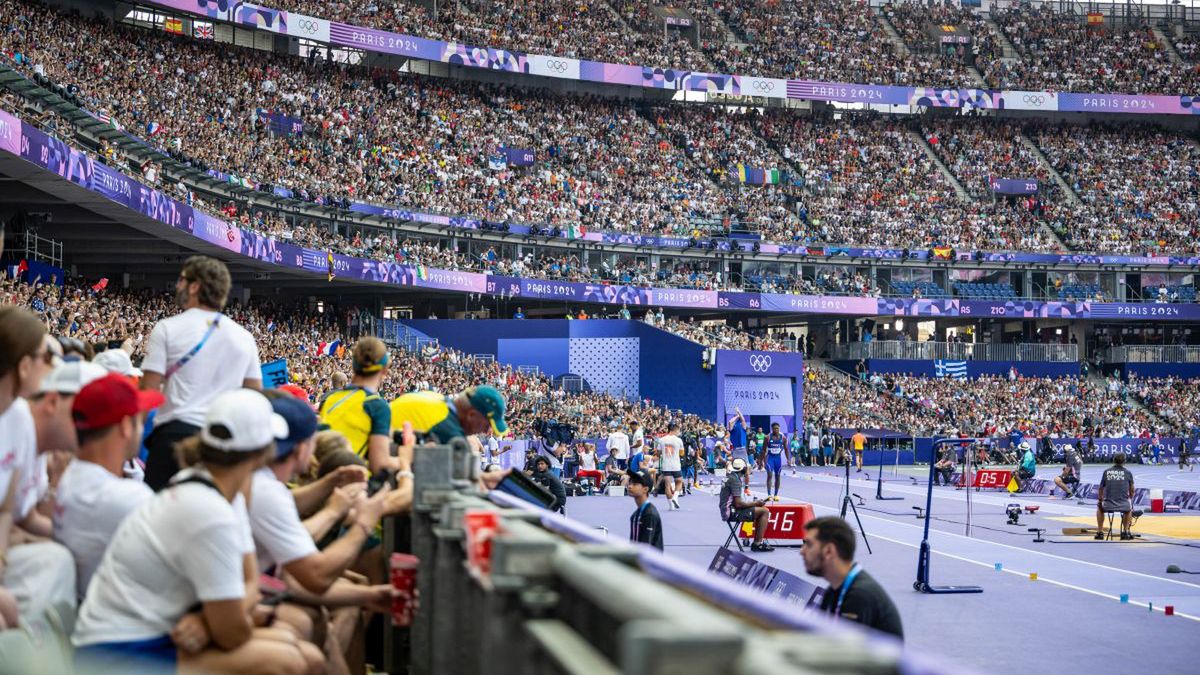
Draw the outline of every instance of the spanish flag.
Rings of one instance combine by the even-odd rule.
[[[952,258],[953,254],[953,248],[949,246],[938,246],[932,248],[933,257],[939,259],[948,260]]]
[[[177,18],[166,18],[164,22],[164,30],[169,33],[178,34],[183,35],[183,24],[181,19]]]

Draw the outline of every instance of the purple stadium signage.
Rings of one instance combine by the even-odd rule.
[[[323,20],[251,4],[219,2],[212,0],[145,0],[150,4],[297,37],[303,37],[341,46],[456,65],[543,76],[640,87],[779,98],[936,107],[963,107],[1105,113],[1127,113],[1187,115],[1200,113],[1200,96],[1063,93],[977,89],[946,89],[795,80],[697,72],[649,66],[595,62],[434,40]]]
[[[1200,304],[1171,304],[1017,301],[973,301],[953,299],[920,299],[790,295],[642,287],[626,285],[517,278],[470,272],[417,267],[397,262],[367,260],[334,253],[331,268],[337,278],[404,286],[503,296],[612,305],[645,306],[861,316],[991,317],[1200,321]],[[190,234],[210,244],[267,263],[324,275],[330,271],[330,252],[303,248],[289,242],[241,228],[173,199],[126,176],[7,113],[0,110],[0,151],[8,152],[140,214]]]
[[[992,192],[998,194],[1019,195],[1036,194],[1040,188],[1037,180],[1024,178],[1011,179],[995,178],[989,178],[989,186]]]
[[[510,166],[533,166],[535,159],[535,155],[534,150],[525,148],[505,148],[506,163]]]

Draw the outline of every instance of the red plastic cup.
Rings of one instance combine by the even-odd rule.
[[[390,579],[392,585],[398,592],[392,603],[392,614],[393,624],[397,626],[410,626],[415,610],[414,596],[417,585],[417,577],[420,560],[416,556],[399,553],[395,553],[391,556],[390,565]]]
[[[495,510],[477,509],[464,512],[464,527],[467,545],[468,563],[471,567],[483,574],[490,574],[492,541],[500,525],[500,513]]]

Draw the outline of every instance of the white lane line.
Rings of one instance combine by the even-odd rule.
[[[1044,581],[1051,584],[1120,602],[1119,596],[1072,584],[1047,578],[1039,574],[1037,582]],[[994,564],[958,555],[932,549],[932,553],[994,570]],[[919,550],[919,545],[874,533],[869,536],[874,539],[880,539]],[[1165,604],[1158,607],[1151,607],[1149,603],[1140,602],[1130,598],[1126,603],[1122,603],[1151,609],[1165,614]],[[1016,575],[1025,578],[1029,578],[1029,573],[1004,567],[1001,571]],[[1176,611],[1173,615],[1199,622],[1200,617]],[[836,513],[841,511],[838,509],[814,503],[813,506]]]
[[[1024,553],[1043,556],[1073,563],[1077,563],[1120,573],[1193,588],[1200,589],[1200,585],[1120,568],[1093,562],[1000,543],[984,539],[978,539],[931,527],[931,532],[966,540],[977,543],[1000,547]],[[892,524],[924,530],[924,525],[915,525],[896,520],[872,515],[867,512],[866,517]],[[783,499],[795,502],[801,502],[802,500],[787,497]],[[840,512],[840,510],[828,506],[820,505],[824,508]],[[816,502],[803,502],[810,503],[817,507]]]

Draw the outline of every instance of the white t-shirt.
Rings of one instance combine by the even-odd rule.
[[[244,379],[261,380],[262,376],[257,346],[252,335],[227,316],[222,315],[216,328],[197,352],[167,380],[163,389],[167,400],[158,410],[154,424],[158,426],[170,421],[179,421],[200,426],[211,402],[221,393],[242,387]],[[193,308],[156,323],[149,338],[147,352],[141,368],[145,371],[166,375],[167,370],[176,364],[203,340],[216,313],[198,308]]]
[[[257,553],[259,569],[264,572],[274,565],[282,566],[318,553],[311,535],[305,528],[299,515],[295,499],[285,484],[278,480],[268,467],[263,467],[253,475],[251,491],[252,497],[249,512],[251,529]]]
[[[245,598],[242,555],[254,551],[242,496],[230,503],[215,489],[197,482],[170,486],[133,511],[118,528],[95,573],[80,611],[72,641],[78,647],[100,643],[153,639],[166,635],[195,603]],[[178,474],[176,481],[194,473],[189,471]]]
[[[592,471],[596,470],[596,456],[594,452],[580,452],[578,458],[579,456],[580,469],[588,471]]]
[[[91,462],[78,459],[72,461],[62,475],[57,489],[55,510],[53,520],[55,539],[69,549],[76,562],[77,594],[84,597],[90,581],[118,527],[129,514],[154,496],[154,491],[143,482],[117,477],[101,466]]]
[[[37,503],[44,484],[48,481],[45,470],[45,463],[38,460],[36,430],[28,402],[19,396],[0,417],[0,500],[6,495],[14,469],[20,472],[20,480],[14,500],[14,523],[25,519]]]
[[[644,452],[649,449],[645,444],[644,439],[644,430],[640,428],[634,432],[631,448],[635,449],[638,452]]]
[[[606,446],[609,453],[613,458],[620,460],[625,460],[629,458],[630,443],[628,435],[621,431],[613,431],[608,437]]]
[[[661,470],[665,472],[668,471],[681,471],[681,460],[683,448],[683,441],[677,436],[669,434],[658,439],[657,443],[661,453]]]

